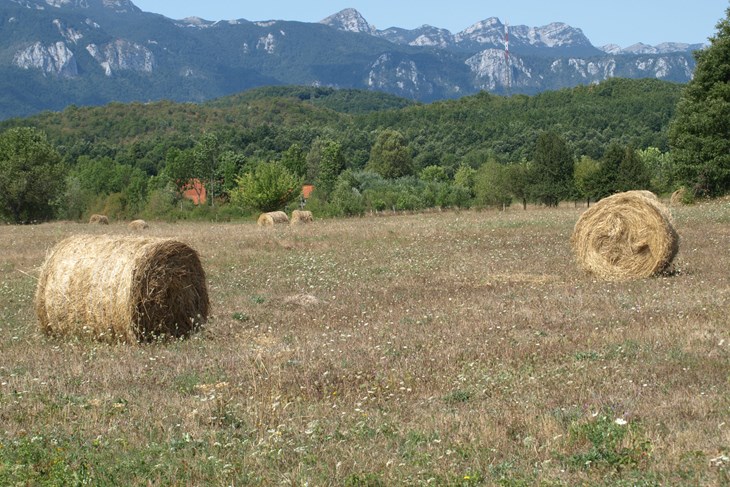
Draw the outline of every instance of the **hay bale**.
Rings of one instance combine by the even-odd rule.
[[[286,214],[282,211],[275,211],[261,214],[256,223],[260,226],[273,226],[279,224],[289,223],[289,220]]]
[[[654,194],[647,191],[631,191],[604,198],[583,213],[575,225],[571,243],[579,264],[585,270],[601,278],[608,280],[625,280],[645,278],[662,272],[670,265],[678,250],[679,238],[673,226],[670,213]]]
[[[675,191],[671,194],[670,201],[670,205],[674,206],[678,206],[683,205],[686,197],[686,189],[683,187],[681,187]]]
[[[94,224],[107,225],[109,224],[109,220],[107,216],[98,214],[95,214],[90,216],[89,224]]]
[[[292,211],[291,225],[300,224],[312,223],[314,221],[311,211],[297,210]]]
[[[104,236],[78,235],[63,240],[52,249],[43,265],[36,290],[35,307],[41,330],[50,335],[90,336],[101,341],[146,341],[163,336],[184,337],[197,329],[207,320],[209,305],[205,274],[196,251],[184,243],[170,239],[122,236]]]
[[[140,219],[132,221],[128,224],[128,228],[134,230],[142,230],[150,228],[146,221],[142,220],[143,219]]]

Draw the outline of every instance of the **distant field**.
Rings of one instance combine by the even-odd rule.
[[[106,345],[83,340],[46,338],[37,331],[33,305],[36,277],[48,249],[66,236],[79,233],[131,233],[123,222],[101,227],[70,223],[0,227],[0,484],[173,485],[728,485],[730,478],[730,206],[726,201],[672,209],[681,241],[673,272],[667,276],[625,283],[600,282],[582,273],[574,263],[568,240],[583,208],[447,212],[320,221],[310,225],[259,230],[254,223],[152,223],[147,235],[178,238],[198,249],[208,277],[213,315],[204,331],[185,341],[139,345]]]

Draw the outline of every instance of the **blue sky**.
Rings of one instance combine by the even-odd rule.
[[[599,46],[611,43],[626,47],[638,42],[653,45],[668,41],[692,43],[703,43],[716,32],[715,24],[724,17],[729,4],[728,0],[603,0],[599,2],[588,0],[481,0],[416,0],[412,2],[385,0],[243,0],[131,0],[142,10],[161,14],[174,19],[195,16],[211,20],[224,20],[241,18],[254,21],[263,20],[293,20],[307,22],[316,22],[345,8],[356,8],[369,23],[380,29],[394,26],[412,29],[427,24],[448,29],[454,34],[479,21],[494,16],[513,25],[541,26],[553,22],[563,22],[581,29],[594,45]]]

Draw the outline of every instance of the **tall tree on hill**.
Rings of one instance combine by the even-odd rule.
[[[697,196],[715,196],[730,192],[730,7],[726,11],[726,17],[718,22],[716,35],[710,39],[710,47],[695,52],[696,66],[694,77],[685,88],[669,131],[670,148],[676,169],[676,179],[689,188]]]
[[[48,142],[44,133],[32,128],[12,128],[0,134],[0,207],[0,217],[5,217],[15,223],[22,223],[37,220],[47,220],[53,217],[53,203],[62,190],[65,171],[61,157],[54,147]]]
[[[570,197],[573,191],[574,155],[564,138],[554,132],[543,132],[538,136],[533,161],[532,193],[536,200],[548,206],[557,206],[559,202]]]

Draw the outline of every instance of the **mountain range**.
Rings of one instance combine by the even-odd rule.
[[[528,94],[603,81],[610,77],[653,78],[682,83],[691,80],[695,65],[692,51],[704,47],[697,44],[667,43],[656,46],[638,44],[623,49],[615,45],[594,47],[580,29],[559,22],[540,27],[516,25],[507,27],[496,17],[483,20],[458,33],[427,25],[411,30],[394,27],[379,31],[353,9],[345,9],[316,23],[288,21],[259,22],[240,19],[214,22],[195,17],[177,20],[140,10],[131,0],[0,0],[0,119],[33,114],[45,110],[59,110],[71,104],[85,105],[165,99],[182,102],[198,102],[265,85],[304,85],[375,90],[425,102],[468,95],[483,90],[499,94]],[[509,50],[504,39],[508,28]]]

